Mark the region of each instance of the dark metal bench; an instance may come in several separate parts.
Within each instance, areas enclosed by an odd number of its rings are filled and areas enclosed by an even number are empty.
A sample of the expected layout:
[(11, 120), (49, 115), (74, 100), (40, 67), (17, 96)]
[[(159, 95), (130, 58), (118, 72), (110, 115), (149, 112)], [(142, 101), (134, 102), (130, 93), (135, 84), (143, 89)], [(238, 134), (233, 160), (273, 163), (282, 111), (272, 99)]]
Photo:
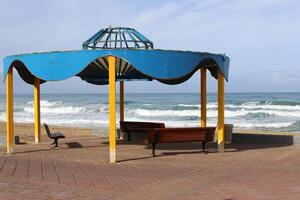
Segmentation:
[(208, 153), (205, 150), (205, 144), (208, 142), (212, 142), (214, 138), (214, 135), (216, 127), (196, 128), (161, 128), (149, 129), (148, 132), (148, 138), (146, 142), (146, 143), (151, 144), (152, 144), (152, 155), (155, 156), (155, 148), (158, 143), (170, 143), (189, 142), (201, 142), (202, 144), (202, 149), (204, 153)]
[(62, 138), (66, 138), (65, 137), (61, 132), (57, 132), (51, 133), (49, 128), (47, 124), (46, 123), (42, 124), (44, 125), (46, 131), (49, 138), (54, 140), (53, 144), (55, 144), (55, 147), (58, 147), (58, 139)]
[(163, 123), (148, 122), (144, 122), (126, 121), (120, 121), (120, 127), (121, 131), (127, 134), (127, 140), (130, 141), (131, 141), (131, 133), (148, 133), (148, 129), (159, 128), (165, 128), (165, 124)]

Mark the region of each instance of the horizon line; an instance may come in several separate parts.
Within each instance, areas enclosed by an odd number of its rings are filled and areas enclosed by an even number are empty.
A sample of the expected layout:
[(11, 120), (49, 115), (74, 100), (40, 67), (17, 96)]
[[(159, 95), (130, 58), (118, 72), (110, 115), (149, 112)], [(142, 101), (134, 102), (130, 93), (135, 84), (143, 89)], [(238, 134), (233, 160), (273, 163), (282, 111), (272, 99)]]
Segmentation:
[[(125, 92), (125, 94), (200, 94), (200, 90), (199, 92)], [(283, 94), (296, 93), (300, 93), (300, 91), (293, 91), (295, 92), (289, 91), (290, 92), (283, 91), (285, 92), (279, 91), (275, 91), (277, 92), (225, 92), (225, 94), (260, 94), (265, 93), (270, 94), (279, 93)], [(55, 93), (50, 92), (52, 93), (41, 93), (41, 95), (46, 94), (53, 94), (58, 95), (58, 94), (62, 95), (75, 94), (109, 94), (106, 92), (102, 92), (98, 93), (92, 92), (86, 92), (64, 93)], [(32, 94), (34, 93), (14, 93), (14, 95), (27, 95)], [(207, 94), (216, 94), (219, 92), (207, 92)], [(4, 95), (7, 93), (0, 93), (0, 95)], [(115, 94), (119, 94), (118, 92)]]

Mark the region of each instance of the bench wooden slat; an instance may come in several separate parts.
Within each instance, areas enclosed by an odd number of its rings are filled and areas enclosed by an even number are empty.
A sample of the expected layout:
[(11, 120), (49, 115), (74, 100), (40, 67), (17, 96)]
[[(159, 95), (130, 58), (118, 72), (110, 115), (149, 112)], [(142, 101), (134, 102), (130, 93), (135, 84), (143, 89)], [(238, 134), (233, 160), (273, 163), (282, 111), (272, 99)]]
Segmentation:
[(202, 128), (197, 127), (193, 128), (159, 128), (149, 129), (148, 132), (148, 136), (147, 143), (152, 144), (152, 153), (154, 157), (155, 155), (155, 148), (156, 144), (161, 143), (167, 143), (188, 142), (202, 142), (202, 146), (204, 153), (205, 151), (205, 143), (213, 141), (216, 127), (208, 127)]
[(179, 142), (186, 142), (184, 141), (190, 142), (205, 141), (206, 139), (206, 135), (202, 134), (186, 133), (185, 132), (183, 136), (181, 133), (163, 133), (165, 134), (160, 134), (156, 142), (159, 143)]
[(165, 124), (163, 123), (149, 122), (145, 122), (129, 121), (120, 121), (120, 128), (122, 132), (126, 133), (128, 137), (128, 141), (132, 140), (131, 139), (131, 133), (148, 133), (148, 129), (157, 128), (164, 128), (165, 126)]

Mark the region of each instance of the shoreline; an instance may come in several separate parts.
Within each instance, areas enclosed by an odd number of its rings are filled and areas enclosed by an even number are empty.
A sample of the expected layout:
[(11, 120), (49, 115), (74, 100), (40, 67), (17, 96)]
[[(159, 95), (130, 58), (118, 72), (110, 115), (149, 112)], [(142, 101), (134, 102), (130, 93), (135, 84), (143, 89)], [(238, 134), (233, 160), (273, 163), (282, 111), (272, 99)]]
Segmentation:
[[(225, 94), (266, 94), (264, 93), (271, 94), (299, 94), (300, 92), (300, 91), (293, 92), (293, 91), (288, 92), (284, 91), (279, 92), (281, 91), (273, 92), (267, 91), (255, 92), (257, 91), (249, 92), (244, 92), (235, 91), (231, 92), (225, 92)], [(197, 94), (201, 95), (200, 94), (199, 92), (128, 92), (125, 94), (154, 94), (152, 93), (159, 94)], [(104, 92), (103, 93), (91, 92), (86, 93), (82, 92), (68, 93), (53, 93), (49, 92), (51, 93), (46, 93), (40, 94), (43, 95), (43, 94), (50, 95), (76, 95), (81, 94), (90, 95), (88, 94), (95, 95), (93, 94), (99, 95), (97, 94), (104, 95), (108, 95), (108, 93)], [(15, 95), (33, 95), (33, 93), (29, 93), (15, 93)], [(207, 92), (207, 94), (217, 94), (217, 92)], [(6, 96), (6, 93), (0, 93), (0, 95)], [(119, 94), (118, 92), (117, 94)]]

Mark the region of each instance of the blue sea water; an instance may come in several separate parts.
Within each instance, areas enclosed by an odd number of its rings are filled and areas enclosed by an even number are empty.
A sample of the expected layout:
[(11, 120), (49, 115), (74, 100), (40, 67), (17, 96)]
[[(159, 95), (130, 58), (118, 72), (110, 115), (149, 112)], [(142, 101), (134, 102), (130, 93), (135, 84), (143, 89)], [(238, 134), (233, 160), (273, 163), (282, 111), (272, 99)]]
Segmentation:
[[(235, 127), (282, 131), (300, 132), (300, 93), (227, 93), (225, 96), (225, 123), (233, 123)], [(157, 93), (143, 94), (125, 94), (125, 119), (139, 121), (154, 121), (165, 122), (167, 126), (198, 126), (200, 119), (200, 99), (199, 94), (193, 93), (169, 93), (165, 94)], [(41, 120), (50, 124), (73, 126), (97, 128), (108, 127), (108, 98), (107, 94), (41, 94)], [(14, 96), (14, 118), (16, 122), (30, 123), (34, 121), (33, 112), (33, 95), (18, 94)], [(208, 120), (208, 125), (217, 125), (217, 94), (211, 92), (208, 96), (207, 112)], [(5, 95), (0, 95), (0, 121), (6, 121), (5, 106)], [(117, 102), (117, 110), (119, 105)]]

